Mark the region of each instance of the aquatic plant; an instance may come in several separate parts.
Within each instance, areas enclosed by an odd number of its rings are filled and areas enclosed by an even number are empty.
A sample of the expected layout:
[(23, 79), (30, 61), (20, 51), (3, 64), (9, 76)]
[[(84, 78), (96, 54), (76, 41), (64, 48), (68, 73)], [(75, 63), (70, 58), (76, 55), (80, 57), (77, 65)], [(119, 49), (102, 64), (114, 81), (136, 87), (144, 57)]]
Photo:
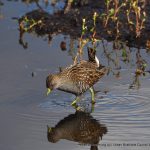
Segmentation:
[[(109, 23), (113, 22), (114, 24), (115, 22), (116, 28), (117, 37), (118, 39), (121, 28), (122, 24), (124, 24), (127, 19), (127, 24), (131, 30), (135, 31), (136, 35), (136, 37), (140, 37), (142, 29), (146, 26), (144, 24), (146, 20), (146, 14), (145, 10), (146, 0), (120, 0), (122, 1), (116, 0), (105, 0), (106, 10), (106, 12), (101, 15), (102, 20), (103, 18), (104, 27), (107, 27)], [(126, 16), (126, 20), (122, 20), (123, 15), (124, 16)]]

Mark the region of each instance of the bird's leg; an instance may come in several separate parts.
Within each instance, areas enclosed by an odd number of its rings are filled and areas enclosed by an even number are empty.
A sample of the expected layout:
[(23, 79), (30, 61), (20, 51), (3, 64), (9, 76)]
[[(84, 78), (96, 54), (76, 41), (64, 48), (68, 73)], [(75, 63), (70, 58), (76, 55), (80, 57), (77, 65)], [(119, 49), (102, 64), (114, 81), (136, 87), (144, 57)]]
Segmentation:
[(92, 102), (94, 105), (95, 101), (95, 93), (93, 87), (91, 87), (90, 90), (91, 95), (92, 99)]
[(73, 106), (75, 106), (78, 100), (79, 102), (80, 98), (77, 96), (71, 104)]
[(79, 102), (80, 98), (80, 97), (77, 96), (73, 102), (71, 104), (75, 109), (79, 111), (81, 108), (76, 104), (78, 100)]
[(91, 109), (91, 113), (95, 112), (94, 111), (95, 105), (96, 104), (92, 102)]

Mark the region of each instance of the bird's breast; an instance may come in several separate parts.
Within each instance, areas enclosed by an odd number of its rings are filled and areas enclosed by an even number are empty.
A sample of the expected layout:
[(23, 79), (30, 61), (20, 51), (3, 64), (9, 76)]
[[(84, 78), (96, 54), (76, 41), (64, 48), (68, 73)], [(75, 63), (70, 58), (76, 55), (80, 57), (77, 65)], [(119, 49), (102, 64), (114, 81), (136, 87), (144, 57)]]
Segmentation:
[(58, 90), (64, 91), (70, 93), (77, 95), (81, 94), (80, 93), (80, 89), (78, 88), (77, 87), (77, 86), (72, 83), (65, 83), (59, 87)]

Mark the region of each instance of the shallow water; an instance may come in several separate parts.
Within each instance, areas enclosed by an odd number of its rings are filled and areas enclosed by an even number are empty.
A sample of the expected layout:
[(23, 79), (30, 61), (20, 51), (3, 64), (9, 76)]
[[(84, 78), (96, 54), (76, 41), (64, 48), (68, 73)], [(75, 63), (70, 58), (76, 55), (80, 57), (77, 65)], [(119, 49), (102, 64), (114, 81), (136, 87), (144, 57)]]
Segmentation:
[[(65, 66), (68, 64), (72, 63), (72, 58), (68, 55), (67, 51), (64, 52), (60, 50), (59, 43), (64, 39), (62, 35), (55, 36), (50, 46), (45, 38), (39, 38), (31, 34), (25, 34), (24, 39), (28, 42), (29, 46), (28, 49), (24, 49), (18, 42), (19, 36), (18, 26), (17, 22), (11, 19), (13, 17), (17, 17), (37, 7), (33, 4), (27, 5), (19, 1), (1, 1), (5, 3), (0, 8), (0, 12), (3, 17), (0, 20), (0, 66), (1, 70), (0, 75), (0, 134), (0, 150), (18, 150), (20, 149), (25, 150), (30, 149), (35, 150), (47, 149), (56, 150), (60, 149), (63, 150), (81, 150), (90, 149), (89, 145), (84, 146), (72, 141), (62, 140), (55, 144), (47, 141), (47, 125), (54, 126), (62, 119), (70, 114), (74, 114), (75, 110), (69, 105), (74, 97), (73, 95), (58, 91), (54, 91), (49, 97), (45, 97), (45, 79), (48, 73), (57, 71), (59, 66)], [(103, 140), (100, 142), (99, 149), (122, 149), (129, 150), (133, 149), (138, 150), (146, 150), (150, 149), (150, 94), (149, 90), (150, 86), (150, 78), (149, 74), (145, 77), (140, 77), (141, 85), (140, 89), (129, 89), (129, 84), (131, 83), (133, 76), (134, 66), (129, 69), (129, 66), (122, 64), (121, 75), (119, 79), (114, 77), (113, 75), (105, 76), (95, 87), (101, 91), (108, 90), (108, 93), (99, 92), (96, 97), (96, 102), (94, 111), (91, 115), (101, 123), (105, 125), (108, 130), (107, 134), (103, 136)], [(83, 107), (87, 106), (90, 100), (90, 94), (87, 92), (81, 102), (80, 102)], [(143, 57), (149, 62), (149, 57), (144, 50), (141, 50)], [(98, 55), (106, 66), (107, 63), (103, 56), (99, 53)], [(32, 73), (34, 73), (34, 77), (32, 77)]]

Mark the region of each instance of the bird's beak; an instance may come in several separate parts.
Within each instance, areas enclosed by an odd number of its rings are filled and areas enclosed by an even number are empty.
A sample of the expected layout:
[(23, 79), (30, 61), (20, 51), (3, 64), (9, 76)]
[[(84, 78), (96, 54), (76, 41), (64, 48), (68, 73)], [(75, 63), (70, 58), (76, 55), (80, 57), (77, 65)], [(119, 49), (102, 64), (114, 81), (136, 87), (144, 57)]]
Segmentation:
[(52, 128), (47, 125), (47, 129), (48, 133), (50, 133)]
[(50, 94), (51, 90), (50, 88), (47, 88), (47, 92), (46, 95), (48, 96)]

